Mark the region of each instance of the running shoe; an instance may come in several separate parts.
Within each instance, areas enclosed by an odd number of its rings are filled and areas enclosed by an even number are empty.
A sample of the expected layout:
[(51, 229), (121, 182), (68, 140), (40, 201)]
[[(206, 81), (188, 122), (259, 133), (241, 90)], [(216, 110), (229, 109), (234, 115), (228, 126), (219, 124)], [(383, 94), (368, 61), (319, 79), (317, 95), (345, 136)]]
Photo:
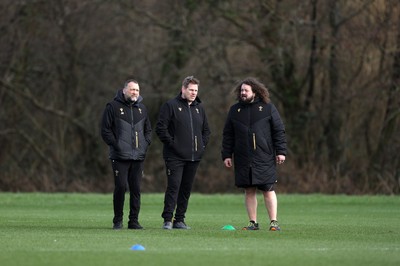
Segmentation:
[(172, 229), (172, 222), (171, 221), (167, 221), (163, 223), (163, 227), (161, 228), (165, 229), (170, 230)]
[(173, 224), (173, 228), (176, 229), (190, 229), (192, 228), (188, 226), (182, 221), (174, 221)]
[(247, 226), (242, 228), (242, 230), (259, 230), (259, 224), (253, 221), (250, 221)]
[(273, 220), (270, 222), (270, 226), (269, 230), (272, 231), (279, 231), (281, 230), (279, 225), (278, 222), (279, 221)]

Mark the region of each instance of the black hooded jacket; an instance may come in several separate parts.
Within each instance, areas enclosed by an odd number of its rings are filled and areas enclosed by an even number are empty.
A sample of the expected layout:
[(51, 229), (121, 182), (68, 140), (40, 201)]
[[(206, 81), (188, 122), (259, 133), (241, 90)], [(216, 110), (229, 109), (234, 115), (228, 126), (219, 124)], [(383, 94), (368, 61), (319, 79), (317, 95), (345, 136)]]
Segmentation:
[(180, 94), (162, 105), (156, 127), (156, 132), (159, 138), (164, 143), (163, 155), (165, 160), (199, 161), (202, 156), (209, 139), (210, 131), (205, 111), (198, 96), (189, 106), (187, 101)]
[[(234, 158), (235, 178), (235, 184), (240, 187), (245, 186), (270, 184), (276, 182), (276, 155), (286, 155), (286, 146), (285, 127), (275, 106), (271, 103), (265, 103), (257, 99), (251, 103), (239, 102), (231, 107), (223, 130), (222, 153), (222, 159), (230, 158)], [(252, 183), (250, 183), (250, 176), (251, 174)]]
[(126, 101), (121, 89), (117, 93), (113, 101), (107, 104), (103, 115), (101, 127), (101, 134), (103, 139), (109, 146), (109, 158), (116, 160), (144, 160), (147, 149), (151, 142), (151, 136), (152, 132), (151, 125), (146, 107), (142, 102), (143, 98), (139, 96), (137, 102), (132, 102)]

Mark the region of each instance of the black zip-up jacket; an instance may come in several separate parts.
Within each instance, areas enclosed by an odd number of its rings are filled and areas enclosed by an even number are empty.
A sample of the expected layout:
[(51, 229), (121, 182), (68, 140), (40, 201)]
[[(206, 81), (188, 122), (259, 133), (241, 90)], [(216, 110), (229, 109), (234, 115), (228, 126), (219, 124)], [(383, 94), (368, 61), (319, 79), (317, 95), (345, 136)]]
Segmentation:
[(199, 161), (202, 156), (209, 139), (210, 131), (205, 111), (198, 96), (189, 106), (187, 101), (179, 94), (178, 96), (168, 101), (162, 105), (156, 127), (156, 132), (159, 138), (164, 143), (163, 156), (165, 160)]
[(101, 129), (101, 134), (103, 139), (109, 146), (109, 158), (116, 160), (144, 160), (146, 155), (147, 149), (151, 142), (151, 136), (152, 132), (151, 125), (148, 115), (147, 109), (142, 102), (143, 98), (139, 96), (137, 101), (133, 103), (125, 100), (124, 96), (121, 89), (117, 93), (113, 101), (108, 103), (103, 114)]
[[(234, 158), (235, 178), (235, 184), (240, 187), (242, 186), (270, 184), (276, 182), (276, 155), (286, 155), (286, 146), (285, 127), (275, 106), (271, 103), (265, 103), (257, 99), (251, 103), (246, 103), (241, 101), (231, 107), (223, 131), (222, 152), (222, 159), (230, 158)], [(252, 183), (250, 183), (250, 174), (252, 178)]]

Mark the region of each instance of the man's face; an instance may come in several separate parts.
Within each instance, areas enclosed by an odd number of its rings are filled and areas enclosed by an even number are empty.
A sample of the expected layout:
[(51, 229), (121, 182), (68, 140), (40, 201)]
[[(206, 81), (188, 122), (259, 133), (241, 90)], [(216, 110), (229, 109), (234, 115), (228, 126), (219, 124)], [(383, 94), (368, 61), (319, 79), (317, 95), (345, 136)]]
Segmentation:
[(138, 84), (133, 82), (129, 82), (127, 86), (126, 86), (123, 91), (126, 100), (129, 100), (133, 102), (137, 101), (137, 100), (139, 96), (139, 90), (140, 92), (139, 86)]
[(255, 95), (255, 94), (252, 90), (251, 86), (246, 84), (242, 84), (241, 87), (240, 94), (241, 100), (245, 102), (249, 102), (249, 103), (254, 101)]
[(198, 93), (198, 84), (194, 84), (190, 83), (187, 88), (183, 87), (182, 88), (182, 97), (188, 101), (188, 103), (189, 103), (193, 102), (196, 98)]

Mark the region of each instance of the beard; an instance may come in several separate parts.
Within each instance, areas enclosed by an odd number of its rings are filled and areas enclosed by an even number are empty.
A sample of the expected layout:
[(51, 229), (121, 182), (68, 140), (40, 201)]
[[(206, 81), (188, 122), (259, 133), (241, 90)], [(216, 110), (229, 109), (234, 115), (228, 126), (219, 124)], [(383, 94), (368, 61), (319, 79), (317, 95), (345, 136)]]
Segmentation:
[(129, 103), (133, 103), (137, 101), (138, 97), (136, 96), (132, 96), (130, 97), (126, 97), (126, 99)]
[(249, 97), (243, 96), (241, 96), (241, 100), (244, 102), (249, 103), (253, 102), (255, 97), (253, 96)]

